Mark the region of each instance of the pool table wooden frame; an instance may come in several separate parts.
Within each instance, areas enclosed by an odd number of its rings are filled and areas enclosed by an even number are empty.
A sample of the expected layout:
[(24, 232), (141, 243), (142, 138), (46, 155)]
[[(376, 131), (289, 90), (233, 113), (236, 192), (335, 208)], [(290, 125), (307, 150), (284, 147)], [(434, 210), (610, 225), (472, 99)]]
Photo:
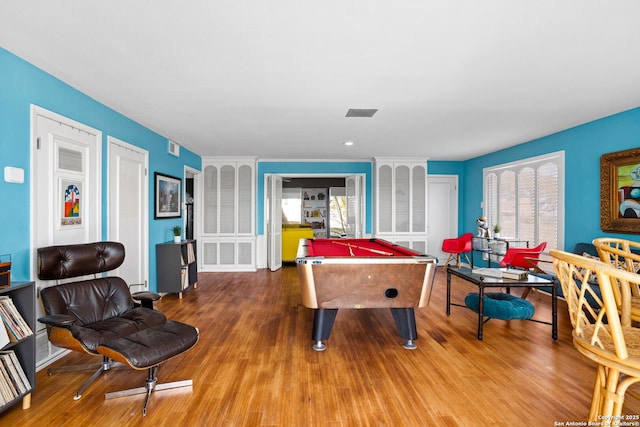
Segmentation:
[[(390, 308), (391, 312), (401, 337), (406, 340), (402, 347), (409, 349), (417, 348), (413, 341), (417, 339), (414, 307), (426, 307), (436, 268), (436, 258), (418, 253), (398, 245), (379, 239), (300, 239), (296, 261), (300, 283), (303, 305), (314, 310), (314, 319), (312, 335), (315, 350), (321, 351), (327, 348), (322, 342), (329, 338), (338, 309)], [(313, 247), (315, 241), (324, 245), (327, 255)], [(327, 246), (333, 244), (348, 248), (341, 251)], [(360, 249), (356, 255), (354, 249)]]

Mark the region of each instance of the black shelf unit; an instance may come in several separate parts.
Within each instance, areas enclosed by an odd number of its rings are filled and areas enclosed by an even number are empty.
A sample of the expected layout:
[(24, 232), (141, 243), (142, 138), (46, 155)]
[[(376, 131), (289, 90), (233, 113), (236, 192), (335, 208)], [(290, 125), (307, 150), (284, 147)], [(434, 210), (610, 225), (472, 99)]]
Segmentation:
[(0, 413), (2, 413), (16, 404), (21, 401), (23, 409), (29, 408), (31, 403), (31, 394), (35, 387), (35, 360), (36, 356), (35, 327), (35, 282), (12, 282), (10, 286), (0, 289), (0, 295), (4, 295), (9, 296), (20, 313), (31, 329), (35, 333), (16, 342), (10, 342), (0, 350), (12, 350), (14, 351), (31, 386), (29, 390), (17, 397), (12, 401), (0, 406)]
[[(196, 252), (197, 254), (196, 240), (184, 240), (179, 243), (167, 242), (156, 244), (157, 293), (179, 293), (180, 298), (182, 298), (182, 292), (189, 286), (197, 287), (197, 263)], [(185, 269), (186, 279), (185, 285), (183, 288), (183, 269)]]

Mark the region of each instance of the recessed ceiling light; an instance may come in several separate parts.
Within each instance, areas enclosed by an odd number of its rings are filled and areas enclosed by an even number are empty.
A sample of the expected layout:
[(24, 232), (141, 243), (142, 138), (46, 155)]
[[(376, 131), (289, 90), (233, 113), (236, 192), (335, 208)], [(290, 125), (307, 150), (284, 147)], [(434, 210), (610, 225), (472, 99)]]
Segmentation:
[(370, 118), (379, 110), (375, 109), (349, 109), (347, 112), (346, 117), (363, 117)]
[(343, 143), (345, 146), (353, 146), (355, 143), (352, 141), (347, 141)]

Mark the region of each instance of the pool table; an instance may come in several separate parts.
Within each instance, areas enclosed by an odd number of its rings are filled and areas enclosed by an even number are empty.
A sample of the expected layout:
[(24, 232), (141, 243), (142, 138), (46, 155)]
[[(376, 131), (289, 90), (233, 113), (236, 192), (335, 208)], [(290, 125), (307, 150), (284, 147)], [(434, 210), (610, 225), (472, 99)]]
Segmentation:
[(425, 255), (381, 239), (371, 238), (367, 239), (300, 239), (296, 261), (301, 289), (303, 305), (314, 310), (314, 316), (312, 336), (314, 350), (319, 351), (326, 350), (326, 345), (322, 342), (329, 338), (338, 309), (390, 308), (391, 312), (401, 337), (405, 342), (402, 347), (409, 349), (417, 348), (414, 342), (417, 338), (414, 308), (426, 306), (430, 287), (433, 281), (437, 260), (433, 257)]

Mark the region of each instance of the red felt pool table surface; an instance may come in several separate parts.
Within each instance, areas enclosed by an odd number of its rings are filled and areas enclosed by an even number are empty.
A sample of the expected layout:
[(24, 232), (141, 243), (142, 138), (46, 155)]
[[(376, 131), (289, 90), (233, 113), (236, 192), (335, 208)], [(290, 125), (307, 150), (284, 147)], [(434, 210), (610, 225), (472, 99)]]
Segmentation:
[(307, 241), (308, 248), (307, 252), (308, 256), (343, 257), (347, 257), (351, 256), (358, 257), (385, 256), (420, 256), (421, 254), (411, 250), (384, 240), (378, 239), (311, 239)]

